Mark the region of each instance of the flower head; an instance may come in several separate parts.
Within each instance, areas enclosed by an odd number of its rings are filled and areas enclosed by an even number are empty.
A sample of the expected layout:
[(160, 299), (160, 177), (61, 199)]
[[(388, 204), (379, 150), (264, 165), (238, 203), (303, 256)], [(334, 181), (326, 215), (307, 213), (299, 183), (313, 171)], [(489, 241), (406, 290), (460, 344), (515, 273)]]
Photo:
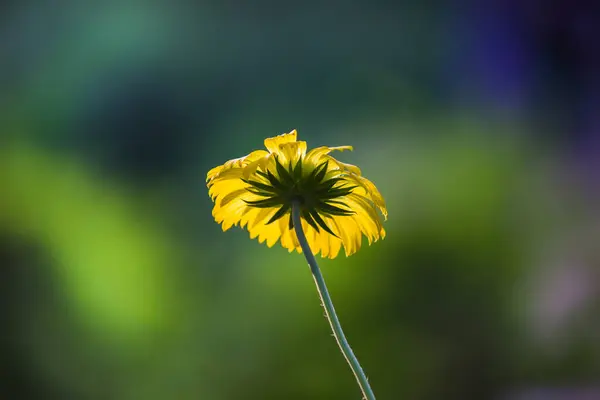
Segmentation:
[(329, 155), (333, 151), (353, 150), (351, 146), (329, 147), (324, 146), (307, 151), (306, 141), (297, 141), (297, 131), (293, 130), (289, 133), (265, 139), (264, 143), (267, 150), (257, 150), (243, 157), (231, 160), (210, 170), (207, 175), (207, 184), (210, 196), (215, 203), (212, 214), (224, 231), (238, 224), (249, 231), (251, 238), (256, 238), (270, 247), (279, 241), (288, 250), (302, 252), (295, 233), (291, 213), (292, 204), (299, 204), (302, 217), (302, 226), (314, 255), (320, 252), (322, 257), (335, 258), (343, 245), (347, 257), (360, 249), (363, 234), (370, 243), (386, 237), (378, 209), (386, 220), (387, 212), (384, 200), (374, 184), (362, 176), (359, 167), (341, 162)]

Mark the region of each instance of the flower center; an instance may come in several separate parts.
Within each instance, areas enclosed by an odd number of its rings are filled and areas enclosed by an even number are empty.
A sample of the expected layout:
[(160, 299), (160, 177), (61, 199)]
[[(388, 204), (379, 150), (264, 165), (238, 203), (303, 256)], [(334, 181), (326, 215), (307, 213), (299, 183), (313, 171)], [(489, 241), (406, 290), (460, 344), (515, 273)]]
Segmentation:
[(275, 159), (276, 170), (256, 171), (256, 175), (262, 178), (262, 181), (250, 179), (243, 179), (244, 182), (250, 185), (246, 190), (262, 198), (258, 200), (244, 201), (250, 206), (261, 208), (274, 208), (278, 209), (267, 224), (274, 222), (285, 215), (290, 214), (289, 225), (293, 226), (291, 215), (291, 208), (293, 204), (299, 204), (303, 218), (319, 232), (319, 226), (328, 232), (333, 234), (321, 217), (321, 215), (328, 217), (339, 216), (349, 216), (355, 213), (344, 205), (343, 198), (351, 193), (357, 186), (353, 185), (344, 172), (336, 170), (336, 173), (327, 175), (328, 169), (328, 161), (323, 162), (309, 172), (303, 171), (303, 161), (302, 157), (294, 166), (291, 162), (285, 167), (276, 156)]

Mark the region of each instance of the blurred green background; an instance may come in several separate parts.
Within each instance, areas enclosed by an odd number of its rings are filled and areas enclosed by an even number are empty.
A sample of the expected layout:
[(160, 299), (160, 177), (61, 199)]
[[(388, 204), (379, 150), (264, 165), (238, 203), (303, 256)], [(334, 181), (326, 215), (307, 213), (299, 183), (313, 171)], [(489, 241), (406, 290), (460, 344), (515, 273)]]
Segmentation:
[(277, 246), (269, 250), (238, 228), (224, 233), (213, 220), (204, 179), (209, 168), (262, 147), (262, 139), (295, 129), (310, 145), (353, 145), (356, 151), (340, 155), (343, 161), (358, 164), (388, 201), (387, 239), (350, 256), (320, 262), (347, 335), (380, 399), (468, 399), (549, 400), (599, 399), (600, 353), (600, 65), (598, 7), (591, 2), (448, 1), (400, 2), (242, 2), (209, 0), (201, 2), (102, 2), (3, 2), (0, 8), (0, 393), (2, 399), (360, 399), (359, 391), (331, 336), (304, 259)]

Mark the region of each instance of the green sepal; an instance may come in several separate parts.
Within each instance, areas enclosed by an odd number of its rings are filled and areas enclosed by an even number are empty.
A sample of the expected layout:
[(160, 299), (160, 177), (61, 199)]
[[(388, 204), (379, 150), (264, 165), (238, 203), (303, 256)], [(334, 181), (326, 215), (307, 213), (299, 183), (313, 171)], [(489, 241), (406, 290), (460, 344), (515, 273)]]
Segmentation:
[(274, 195), (275, 194), (271, 192), (267, 192), (263, 190), (258, 189), (254, 187), (250, 187), (245, 189), (248, 191), (256, 195), (264, 197), (273, 197)]
[(318, 191), (323, 191), (332, 189), (334, 185), (338, 183), (339, 182), (345, 181), (345, 179), (335, 177), (337, 178), (332, 178), (326, 181), (319, 183), (316, 189)]
[(339, 238), (326, 224), (322, 218), (320, 216), (317, 211), (312, 210), (311, 212), (310, 212), (316, 223), (327, 232), (334, 236)]
[(313, 227), (316, 231), (318, 234), (320, 231), (320, 230), (318, 226), (312, 217), (310, 211), (307, 209), (303, 209), (302, 211), (302, 215), (309, 225)]
[(274, 187), (257, 181), (242, 179), (243, 182), (261, 190), (275, 193), (275, 189)]
[(266, 225), (268, 225), (276, 221), (285, 215), (288, 211), (290, 207), (289, 205), (283, 205), (266, 223)]
[(338, 197), (342, 197), (347, 195), (351, 193), (357, 186), (351, 186), (349, 187), (345, 187), (333, 189), (327, 191), (319, 192), (317, 193), (320, 199), (334, 199)]
[(274, 207), (283, 203), (279, 197), (272, 197), (270, 198), (258, 200), (252, 201), (243, 200), (248, 205), (259, 208), (265, 208)]
[(271, 184), (276, 191), (283, 191), (287, 190), (286, 186), (281, 183), (271, 172), (270, 170), (266, 170), (268, 171), (265, 173), (261, 171), (257, 171), (257, 174), (262, 177), (267, 179)]
[(293, 177), (291, 175), (281, 163), (280, 164), (279, 157), (275, 157), (275, 160), (277, 172), (280, 178), (282, 179), (283, 183), (288, 185), (291, 187), (294, 183)]
[[(301, 180), (302, 176), (302, 171), (303, 157), (300, 157), (294, 169), (292, 174), (296, 180), (297, 181)], [(291, 162), (290, 164), (290, 169), (291, 167)]]
[(327, 169), (329, 161), (324, 162), (326, 163), (321, 164), (314, 170), (313, 171), (315, 181), (319, 182), (322, 181), (327, 171)]
[(356, 213), (354, 211), (348, 210), (343, 209), (324, 202), (319, 202), (317, 206), (316, 207), (321, 211), (328, 214), (339, 216), (348, 216), (353, 215)]

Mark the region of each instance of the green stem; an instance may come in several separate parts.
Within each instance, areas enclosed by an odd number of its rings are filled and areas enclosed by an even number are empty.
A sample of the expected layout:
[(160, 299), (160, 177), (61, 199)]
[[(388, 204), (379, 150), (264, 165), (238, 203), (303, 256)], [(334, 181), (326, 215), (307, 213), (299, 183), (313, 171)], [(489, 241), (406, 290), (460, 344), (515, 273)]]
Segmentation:
[(301, 225), (300, 206), (295, 202), (292, 207), (292, 214), (293, 222), (297, 237), (310, 268), (314, 279), (322, 302), (325, 309), (325, 314), (340, 349), (351, 369), (366, 400), (375, 400), (374, 394), (369, 384), (366, 376), (358, 360), (354, 354), (344, 334), (337, 316), (323, 277), (313, 254), (309, 246)]

